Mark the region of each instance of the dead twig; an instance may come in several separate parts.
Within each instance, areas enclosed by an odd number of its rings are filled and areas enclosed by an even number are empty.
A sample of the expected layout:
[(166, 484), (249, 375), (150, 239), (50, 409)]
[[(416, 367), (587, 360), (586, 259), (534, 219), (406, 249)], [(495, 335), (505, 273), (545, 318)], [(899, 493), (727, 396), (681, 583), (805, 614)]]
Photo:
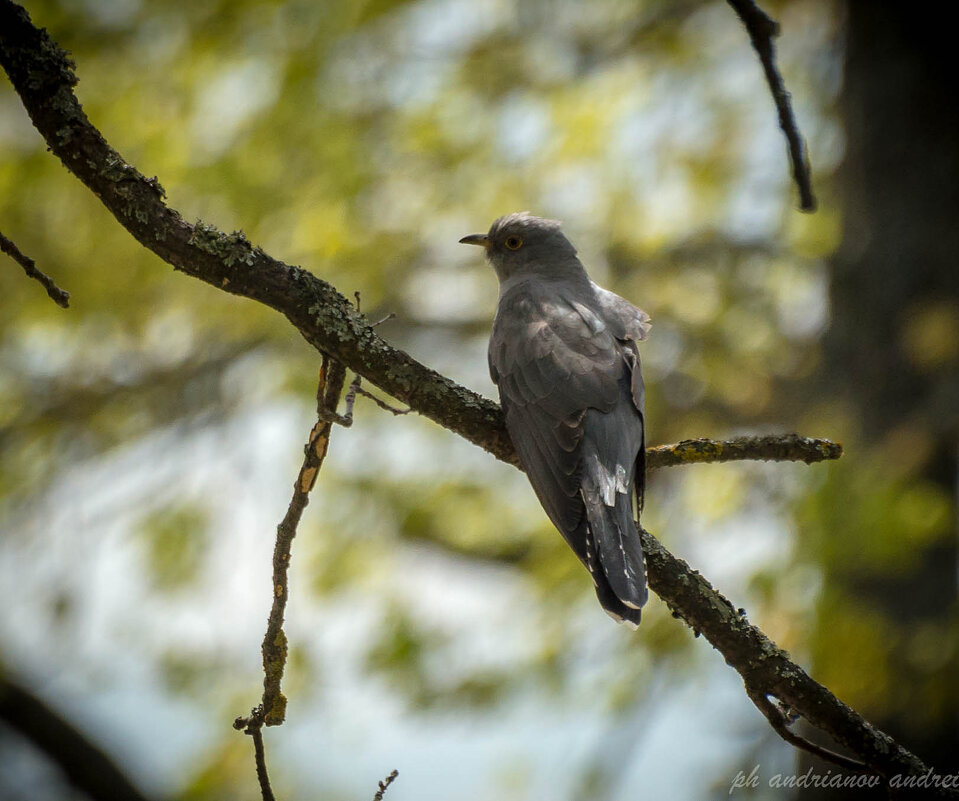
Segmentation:
[[(370, 399), (379, 407), (397, 416), (409, 414), (413, 409), (397, 409), (361, 387), (362, 377), (356, 372), (346, 392), (344, 410), (342, 415), (328, 409), (320, 409), (319, 412), (322, 419), (349, 428), (353, 423), (353, 411), (357, 395), (361, 395)], [(396, 316), (394, 313), (390, 313), (381, 319), (371, 324), (371, 328), (375, 328)], [(361, 297), (359, 291), (354, 292), (356, 311), (360, 313)]]
[(387, 789), (398, 776), (398, 771), (394, 769), (383, 781), (378, 782), (378, 790), (374, 796), (374, 801), (383, 801), (384, 794)]
[(273, 601), (262, 646), (264, 677), (264, 689), (261, 702), (247, 717), (237, 717), (233, 727), (253, 737), (257, 772), (264, 801), (274, 801), (266, 769), (261, 727), (280, 725), (284, 722), (287, 702), (281, 690), (281, 683), (286, 664), (288, 649), (283, 624), (288, 594), (288, 570), (291, 557), (291, 546), (300, 520), (327, 452), (333, 422), (323, 414), (336, 408), (345, 380), (345, 368), (338, 362), (324, 355), (322, 359), (317, 392), (318, 419), (311, 432), (305, 451), (305, 457), (294, 485), (292, 497), (285, 516), (278, 526), (273, 556)]
[(814, 743), (791, 730), (790, 726), (791, 720), (789, 714), (777, 705), (773, 704), (764, 692), (754, 690), (747, 686), (746, 691), (749, 698), (765, 717), (771, 726), (783, 740), (824, 760), (853, 771), (867, 773), (872, 771), (866, 764)]
[(409, 414), (412, 410), (411, 408), (402, 409), (391, 406), (386, 402), (364, 389), (359, 384), (359, 376), (357, 376), (356, 387), (356, 392), (361, 395), (370, 399), (380, 408), (391, 413), (396, 416)]
[(254, 743), (256, 771), (261, 790), (263, 801), (275, 801), (266, 766), (265, 752), (262, 731), (262, 727), (255, 727), (250, 733)]
[(34, 260), (22, 253), (12, 241), (0, 232), (0, 250), (7, 254), (22, 266), (27, 276), (38, 281), (45, 289), (49, 297), (58, 305), (63, 308), (69, 308), (70, 293), (58, 287), (52, 279), (36, 267)]

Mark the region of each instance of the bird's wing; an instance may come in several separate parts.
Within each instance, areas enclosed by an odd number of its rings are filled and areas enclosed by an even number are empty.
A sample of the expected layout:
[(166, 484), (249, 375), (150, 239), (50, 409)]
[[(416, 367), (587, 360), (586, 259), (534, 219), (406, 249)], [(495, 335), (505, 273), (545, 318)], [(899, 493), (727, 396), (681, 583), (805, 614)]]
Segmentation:
[(635, 340), (630, 340), (625, 343), (624, 353), (630, 372), (630, 395), (633, 409), (638, 413), (642, 425), (638, 451), (635, 466), (635, 494), (638, 512), (643, 509), (645, 496), (646, 472), (645, 429), (645, 388), (638, 348)]
[[(644, 423), (645, 391), (637, 342), (647, 339), (651, 324), (649, 315), (618, 295), (593, 283), (597, 305), (613, 336), (623, 344), (624, 352), (631, 378), (630, 385), (633, 406)], [(643, 508), (645, 488), (645, 439), (643, 426), (643, 436), (636, 463), (635, 492), (638, 510)]]
[(611, 292), (603, 299), (573, 289), (567, 292), (532, 286), (502, 296), (491, 338), (489, 355), (491, 374), (499, 389), (509, 432), (533, 486), (547, 514), (592, 574), (601, 603), (611, 615), (637, 625), (647, 596), (643, 555), (633, 518), (630, 492), (634, 489), (641, 506), (644, 483), (644, 393), (636, 340), (646, 335), (648, 316)]
[(501, 299), (490, 342), (489, 357), (491, 376), (498, 385), (510, 435), (537, 494), (547, 514), (583, 561), (587, 562), (586, 543), (576, 533), (585, 512), (581, 496), (583, 468), (580, 444), (586, 429), (585, 417), (589, 408), (608, 414), (621, 402), (621, 383), (630, 367), (623, 348), (602, 318), (574, 300), (566, 300), (560, 292), (540, 293), (527, 289), (510, 293)]
[(610, 324), (610, 328), (614, 336), (621, 340), (643, 341), (647, 338), (651, 325), (650, 318), (648, 314), (620, 296), (593, 283), (593, 288), (598, 306), (604, 319)]

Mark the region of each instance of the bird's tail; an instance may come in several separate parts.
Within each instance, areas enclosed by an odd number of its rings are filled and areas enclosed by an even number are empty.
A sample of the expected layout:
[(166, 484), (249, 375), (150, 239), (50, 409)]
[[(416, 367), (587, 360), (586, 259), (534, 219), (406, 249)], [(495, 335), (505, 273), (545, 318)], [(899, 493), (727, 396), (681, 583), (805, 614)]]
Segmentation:
[[(598, 598), (604, 609), (615, 619), (637, 626), (641, 618), (640, 609), (648, 599), (644, 559), (638, 533), (632, 515), (632, 505), (629, 493), (617, 491), (610, 497), (604, 498), (600, 491), (589, 486), (592, 482), (586, 481), (582, 491), (587, 513), (587, 565), (593, 578)], [(605, 500), (613, 500), (612, 506)]]

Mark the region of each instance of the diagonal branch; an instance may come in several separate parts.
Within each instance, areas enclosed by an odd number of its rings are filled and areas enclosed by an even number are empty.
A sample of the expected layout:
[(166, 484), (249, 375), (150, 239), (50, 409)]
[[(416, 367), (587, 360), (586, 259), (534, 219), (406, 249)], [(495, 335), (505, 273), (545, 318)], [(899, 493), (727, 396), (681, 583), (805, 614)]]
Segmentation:
[(384, 795), (388, 788), (399, 775), (397, 770), (393, 770), (386, 778), (378, 783), (378, 789), (374, 796), (374, 801), (383, 801)]
[[(508, 463), (519, 466), (499, 405), (435, 372), (377, 336), (368, 322), (335, 287), (301, 268), (285, 264), (252, 245), (241, 231), (225, 234), (206, 223), (190, 224), (163, 202), (164, 192), (155, 178), (147, 179), (113, 150), (87, 118), (71, 89), (76, 83), (72, 62), (46, 34), (32, 25), (26, 12), (10, 0), (0, 0), (0, 59), (36, 127), (62, 162), (99, 197), (120, 223), (145, 246), (176, 269), (223, 290), (264, 303), (285, 315), (309, 343), (420, 413)], [(729, 458), (791, 458), (771, 455), (776, 446), (770, 439), (753, 457), (748, 446), (730, 449), (719, 444), (650, 450), (650, 468), (696, 461), (723, 461)], [(802, 452), (811, 454), (818, 446), (813, 445)], [(734, 449), (742, 455), (730, 457)]]
[(58, 305), (63, 308), (69, 308), (70, 293), (57, 286), (54, 280), (37, 268), (34, 260), (22, 253), (14, 243), (0, 232), (0, 249), (21, 265), (27, 276), (36, 280), (44, 287), (49, 297)]
[[(150, 797), (138, 790), (111, 758), (83, 732), (38, 698), (7, 676), (0, 674), (0, 721), (20, 733), (62, 770), (64, 777), (86, 798), (96, 801), (150, 801)], [(0, 764), (7, 765), (11, 758), (5, 754)]]
[[(76, 81), (72, 63), (46, 33), (33, 26), (26, 11), (9, 0), (0, 0), (0, 60), (34, 123), (55, 155), (99, 197), (120, 223), (144, 245), (180, 271), (229, 292), (261, 302), (285, 315), (310, 344), (424, 415), (509, 463), (517, 464), (498, 406), (412, 359), (377, 336), (369, 324), (334, 287), (300, 268), (284, 264), (251, 245), (241, 231), (227, 235), (204, 223), (192, 225), (163, 203), (163, 190), (155, 179), (148, 179), (120, 157), (87, 118), (72, 91)], [(701, 632), (741, 675), (749, 693), (778, 699), (832, 737), (887, 780), (896, 775), (921, 776), (929, 769), (920, 759), (874, 727), (813, 680), (743, 616), (702, 577), (645, 531), (642, 536), (651, 588), (696, 631)], [(679, 445), (670, 456), (657, 456), (660, 465), (682, 463), (691, 446)], [(751, 446), (740, 441), (727, 451), (748, 459)], [(820, 442), (797, 458), (807, 459), (817, 447), (825, 452), (837, 446)], [(768, 448), (757, 458), (794, 458)]]
[(780, 126), (786, 138), (795, 181), (800, 193), (800, 210), (808, 212), (816, 211), (817, 202), (812, 189), (811, 174), (806, 147), (798, 128), (790, 101), (790, 96), (776, 65), (773, 39), (780, 33), (778, 24), (760, 9), (753, 0), (727, 0), (747, 29), (751, 42), (759, 57), (778, 112)]
[[(697, 571), (691, 570), (688, 564), (674, 556), (653, 536), (640, 530), (650, 587), (663, 599), (674, 614), (684, 620), (697, 634), (701, 633), (742, 677), (749, 697), (768, 718), (768, 696), (774, 697), (855, 754), (869, 769), (888, 780), (894, 776), (922, 776), (931, 769), (891, 737), (876, 728), (812, 678), (760, 630), (746, 619), (745, 610), (737, 609)], [(959, 797), (959, 793), (944, 791), (932, 793), (933, 797)], [(838, 755), (844, 768), (856, 761)], [(815, 752), (826, 759), (832, 753), (822, 749)], [(796, 746), (805, 747), (792, 738), (785, 737)], [(779, 726), (774, 726), (778, 733), (783, 734)]]
[(33, 26), (26, 11), (9, 0), (0, 0), (0, 63), (6, 71), (38, 131), (43, 135), (51, 151), (91, 190), (138, 241), (176, 269), (230, 293), (254, 299), (284, 314), (310, 344), (429, 418), (510, 463), (517, 463), (498, 405), (450, 380), (379, 338), (364, 316), (334, 287), (305, 270), (276, 260), (252, 245), (241, 231), (226, 234), (203, 222), (192, 225), (163, 202), (164, 191), (156, 179), (148, 179), (124, 160), (107, 142), (87, 118), (72, 90), (77, 81), (71, 61), (46, 33)]

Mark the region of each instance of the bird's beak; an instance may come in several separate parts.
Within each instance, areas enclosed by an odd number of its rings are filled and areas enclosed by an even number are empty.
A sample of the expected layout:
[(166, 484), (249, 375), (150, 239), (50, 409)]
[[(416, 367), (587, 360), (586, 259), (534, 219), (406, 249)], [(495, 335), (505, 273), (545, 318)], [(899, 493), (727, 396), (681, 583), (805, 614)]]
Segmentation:
[(487, 234), (471, 234), (460, 239), (458, 243), (473, 245), (482, 246), (488, 250), (490, 246), (490, 241)]

